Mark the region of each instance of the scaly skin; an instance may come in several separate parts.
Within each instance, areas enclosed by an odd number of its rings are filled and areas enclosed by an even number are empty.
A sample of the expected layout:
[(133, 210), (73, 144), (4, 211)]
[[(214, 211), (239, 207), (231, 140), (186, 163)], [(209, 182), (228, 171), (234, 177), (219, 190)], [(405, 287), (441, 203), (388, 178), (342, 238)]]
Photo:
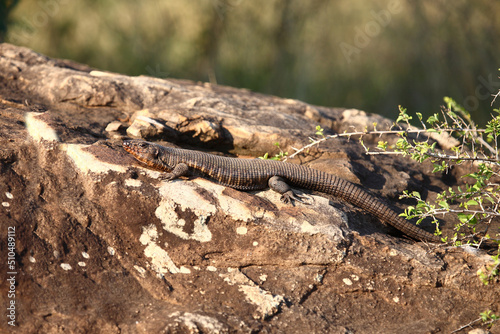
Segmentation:
[(300, 200), (300, 197), (294, 194), (289, 185), (321, 192), (335, 196), (364, 210), (401, 231), (410, 237), (421, 241), (440, 242), (440, 237), (419, 228), (403, 218), (385, 204), (358, 186), (334, 175), (307, 167), (278, 161), (255, 159), (242, 159), (218, 156), (196, 151), (165, 147), (160, 145), (138, 140), (124, 141), (123, 146), (125, 150), (133, 155), (136, 159), (150, 167), (167, 172), (165, 178), (170, 180), (184, 175), (198, 175), (226, 186), (241, 190), (253, 190), (264, 189), (268, 187), (282, 194), (282, 200), (287, 202), (293, 200)]

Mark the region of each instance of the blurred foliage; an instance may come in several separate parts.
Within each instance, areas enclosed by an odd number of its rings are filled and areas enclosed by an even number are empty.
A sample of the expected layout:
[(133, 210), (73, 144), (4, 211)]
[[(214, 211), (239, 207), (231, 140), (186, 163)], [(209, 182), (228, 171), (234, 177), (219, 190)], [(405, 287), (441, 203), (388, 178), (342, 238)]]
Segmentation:
[(336, 1), (316, 0), (207, 0), (175, 1), (171, 0), (115, 1), (22, 0), (10, 16), (7, 42), (26, 46), (53, 57), (69, 58), (102, 69), (133, 75), (140, 74), (215, 82), (280, 96), (300, 99), (313, 104), (338, 107), (353, 107), (395, 118), (400, 104), (428, 116), (439, 110), (443, 96), (450, 96), (469, 109), (477, 123), (484, 124), (489, 118), (491, 97), (500, 87), (497, 70), (500, 66), (498, 42), (500, 2), (488, 0), (421, 0), (340, 0)]
[(16, 5), (18, 2), (18, 0), (0, 0), (0, 42), (4, 42), (5, 36), (7, 29), (7, 19), (10, 13)]

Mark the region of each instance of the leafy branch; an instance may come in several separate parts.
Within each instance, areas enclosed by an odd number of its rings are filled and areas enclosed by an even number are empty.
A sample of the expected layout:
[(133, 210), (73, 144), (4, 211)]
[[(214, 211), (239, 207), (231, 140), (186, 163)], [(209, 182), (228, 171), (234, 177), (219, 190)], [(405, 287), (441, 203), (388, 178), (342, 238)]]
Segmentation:
[(500, 319), (500, 317), (495, 314), (490, 310), (486, 310), (486, 311), (480, 313), (480, 317), (457, 329), (451, 332), (452, 333), (456, 333), (461, 331), (465, 329), (465, 328), (469, 328), (473, 326), (473, 325), (477, 323), (482, 322), (482, 324), (488, 327), (488, 328), (492, 326), (492, 324)]
[(276, 142), (274, 145), (279, 149), (279, 153), (275, 154), (275, 156), (271, 157), (269, 157), (269, 153), (266, 152), (263, 156), (259, 157), (260, 159), (267, 160), (278, 160), (276, 161), (285, 160), (288, 154), (288, 152), (284, 152), (281, 148), (279, 142)]
[[(444, 100), (446, 104), (441, 110), (424, 121), (422, 114), (416, 113), (417, 120), (421, 125), (420, 129), (411, 124), (413, 117), (408, 114), (405, 108), (399, 107), (399, 116), (389, 130), (377, 130), (377, 124), (373, 124), (373, 130), (356, 131), (330, 135), (326, 135), (320, 126), (316, 127), (316, 138), (309, 138), (310, 143), (299, 149), (293, 147), (294, 153), (283, 158), (287, 159), (292, 158), (326, 141), (341, 137), (351, 138), (356, 136), (368, 155), (383, 154), (396, 154), (406, 156), (420, 163), (429, 160), (433, 166), (432, 173), (447, 172), (454, 166), (469, 164), (472, 172), (462, 175), (463, 185), (452, 187), (438, 194), (436, 201), (432, 203), (423, 200), (418, 192), (404, 192), (401, 198), (410, 198), (416, 201), (416, 205), (407, 207), (402, 215), (408, 219), (417, 219), (417, 224), (426, 219), (430, 219), (437, 225), (436, 234), (441, 235), (438, 225), (439, 220), (450, 214), (458, 217), (453, 236), (442, 239), (459, 247), (465, 243), (479, 248), (483, 242), (488, 240), (498, 244), (497, 256), (492, 266), (483, 271), (480, 277), (483, 282), (488, 282), (499, 274), (500, 233), (489, 234), (489, 229), (493, 220), (500, 218), (500, 161), (499, 156), (500, 110), (494, 109), (495, 113), (483, 129), (477, 127), (466, 110), (448, 96)], [(397, 138), (390, 143), (385, 140), (379, 140), (375, 152), (365, 145), (362, 138), (367, 135), (384, 136), (393, 136)], [(466, 227), (470, 232), (464, 233)]]
[[(444, 121), (439, 122), (439, 114), (434, 114), (426, 122), (433, 127), (429, 128), (423, 121), (420, 113), (416, 114), (423, 127), (422, 129), (415, 128), (409, 123), (413, 118), (406, 113), (406, 109), (399, 107), (400, 115), (390, 130), (376, 130), (377, 123), (373, 123), (374, 130), (356, 131), (330, 135), (324, 135), (324, 130), (318, 125), (315, 132), (320, 138), (316, 139), (309, 137), (310, 143), (299, 149), (292, 147), (295, 152), (284, 159), (290, 159), (328, 140), (343, 137), (350, 138), (354, 136), (360, 136), (360, 142), (365, 149), (366, 153), (370, 155), (383, 154), (391, 154), (408, 155), (420, 162), (430, 158), (443, 160), (472, 161), (482, 161), (492, 163), (500, 166), (500, 160), (498, 154), (498, 148), (496, 139), (500, 133), (500, 115), (492, 119), (485, 129), (478, 129), (473, 125), (468, 124), (465, 120), (449, 109), (443, 110)], [(378, 147), (381, 151), (371, 152), (364, 144), (361, 138), (366, 135), (395, 135), (400, 137), (394, 150), (387, 151), (388, 145), (387, 141), (379, 141)], [(456, 134), (461, 135), (464, 143), (470, 142), (474, 143), (478, 142), (489, 151), (496, 153), (493, 157), (486, 154), (481, 150), (460, 150), (459, 142), (451, 136)], [(447, 138), (452, 143), (451, 147), (455, 155), (447, 154), (437, 151), (436, 145), (445, 133)], [(408, 141), (409, 135), (416, 135), (417, 138), (426, 136), (426, 141)], [(484, 134), (489, 139), (495, 139), (494, 148), (483, 139)], [(430, 140), (434, 140), (433, 144), (429, 144)], [(454, 101), (447, 97), (447, 101)]]

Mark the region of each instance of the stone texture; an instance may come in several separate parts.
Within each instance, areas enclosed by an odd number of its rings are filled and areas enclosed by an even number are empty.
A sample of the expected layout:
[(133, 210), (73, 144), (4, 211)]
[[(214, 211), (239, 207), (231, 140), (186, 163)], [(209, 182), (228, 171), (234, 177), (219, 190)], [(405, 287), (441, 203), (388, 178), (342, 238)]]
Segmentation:
[[(311, 204), (291, 206), (279, 202), (279, 196), (270, 190), (244, 193), (197, 178), (162, 182), (159, 172), (143, 168), (121, 148), (121, 141), (127, 135), (201, 150), (248, 157), (277, 152), (276, 141), (286, 151), (305, 145), (319, 123), (329, 133), (377, 122), (379, 129), (391, 124), (390, 120), (358, 111), (326, 108), (228, 87), (177, 80), (127, 76), (97, 71), (80, 64), (49, 58), (10, 44), (0, 44), (0, 237), (5, 240), (8, 227), (16, 227), (16, 306), (18, 331), (25, 333), (95, 332), (100, 333), (257, 333), (287, 332), (292, 333), (423, 333), (450, 332), (478, 318), (481, 311), (500, 308), (498, 281), (484, 287), (475, 274), (489, 259), (483, 251), (473, 252), (456, 248), (435, 247), (411, 241), (363, 212), (333, 198), (310, 193)], [(431, 199), (448, 186), (446, 178), (428, 173), (431, 167), (392, 156), (367, 157), (357, 142), (340, 139), (323, 144), (292, 162), (304, 163), (359, 183), (401, 208), (406, 204), (396, 200), (403, 189), (418, 190)], [(1, 285), (0, 294), (5, 301), (8, 287)], [(451, 232), (453, 222), (445, 222), (445, 233)], [(2, 256), (8, 252), (3, 239), (0, 246)], [(0, 265), (1, 274), (9, 272), (3, 260)], [(0, 326), (7, 329), (5, 317)]]

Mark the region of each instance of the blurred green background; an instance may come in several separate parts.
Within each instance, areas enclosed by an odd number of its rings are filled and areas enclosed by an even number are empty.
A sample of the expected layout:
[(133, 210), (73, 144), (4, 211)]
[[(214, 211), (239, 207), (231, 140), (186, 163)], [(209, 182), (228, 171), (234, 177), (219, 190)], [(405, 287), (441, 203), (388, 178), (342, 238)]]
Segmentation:
[(500, 1), (486, 0), (421, 0), (340, 0), (336, 1), (316, 0), (222, 0), (162, 1), (154, 0), (132, 1), (93, 0), (79, 1), (57, 0), (1, 0), (0, 15), (3, 41), (28, 47), (52, 57), (67, 58), (101, 69), (132, 75), (146, 75), (207, 81), (300, 100), (323, 106), (357, 108), (395, 118), (399, 104), (408, 108), (409, 113), (420, 112), (427, 115), (440, 111), (444, 96), (450, 96), (469, 110), (478, 124), (484, 124), (492, 111), (492, 95), (500, 89), (499, 68)]

